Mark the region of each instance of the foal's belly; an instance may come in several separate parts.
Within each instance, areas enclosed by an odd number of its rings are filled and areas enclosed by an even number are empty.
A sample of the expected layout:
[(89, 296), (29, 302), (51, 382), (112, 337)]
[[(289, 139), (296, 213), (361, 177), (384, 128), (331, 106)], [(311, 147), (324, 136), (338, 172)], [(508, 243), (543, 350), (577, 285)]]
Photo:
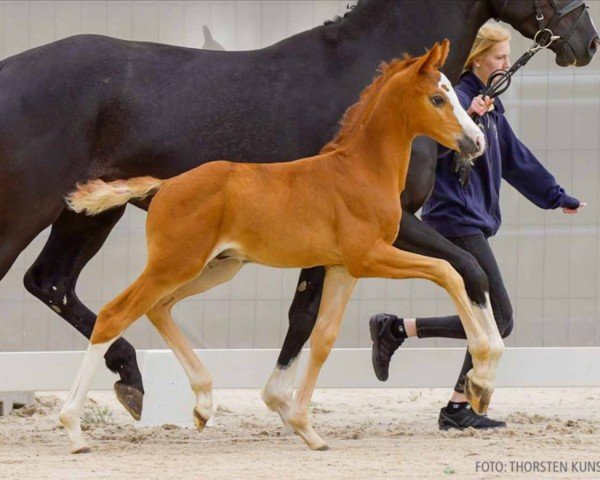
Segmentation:
[(306, 268), (323, 265), (339, 265), (343, 264), (342, 256), (334, 244), (322, 240), (309, 242), (303, 241), (297, 241), (285, 242), (264, 237), (258, 238), (246, 238), (242, 240), (226, 242), (227, 248), (217, 256), (224, 257), (235, 257), (242, 261), (280, 268)]

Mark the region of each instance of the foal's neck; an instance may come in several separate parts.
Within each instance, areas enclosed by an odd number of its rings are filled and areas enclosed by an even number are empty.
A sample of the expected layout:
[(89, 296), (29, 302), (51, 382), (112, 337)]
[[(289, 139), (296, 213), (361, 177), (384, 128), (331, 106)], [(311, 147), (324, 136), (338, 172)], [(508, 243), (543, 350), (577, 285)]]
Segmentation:
[(348, 157), (352, 163), (351, 170), (356, 171), (362, 169), (370, 172), (376, 177), (381, 185), (387, 184), (397, 190), (398, 195), (404, 190), (408, 171), (412, 142), (417, 133), (411, 125), (408, 112), (399, 110), (396, 103), (382, 96), (367, 119), (356, 130), (354, 136), (342, 147), (351, 154)]

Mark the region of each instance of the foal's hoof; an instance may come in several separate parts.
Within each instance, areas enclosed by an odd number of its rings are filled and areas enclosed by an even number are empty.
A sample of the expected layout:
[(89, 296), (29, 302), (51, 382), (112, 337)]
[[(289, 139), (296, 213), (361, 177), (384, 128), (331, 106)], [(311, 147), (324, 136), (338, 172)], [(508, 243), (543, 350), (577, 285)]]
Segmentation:
[(318, 451), (327, 451), (331, 448), (327, 445), (325, 444), (313, 450)]
[(136, 388), (126, 384), (119, 380), (114, 384), (114, 388), (117, 398), (119, 401), (136, 421), (140, 421), (142, 411), (144, 394)]
[(85, 446), (84, 446), (71, 451), (72, 454), (80, 454), (91, 453), (91, 449), (89, 447)]
[(486, 382), (479, 383), (472, 379), (472, 375), (467, 374), (465, 385), (465, 394), (469, 400), (472, 408), (477, 414), (482, 415), (486, 414), (494, 389)]
[(198, 431), (202, 431), (206, 425), (208, 421), (208, 417), (206, 417), (202, 416), (194, 407), (193, 413), (194, 421), (196, 427)]

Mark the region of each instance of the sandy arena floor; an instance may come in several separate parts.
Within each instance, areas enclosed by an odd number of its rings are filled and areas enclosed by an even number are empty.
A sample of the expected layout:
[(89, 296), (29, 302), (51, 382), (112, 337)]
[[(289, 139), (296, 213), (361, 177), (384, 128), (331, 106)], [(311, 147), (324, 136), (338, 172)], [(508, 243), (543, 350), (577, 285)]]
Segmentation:
[[(138, 428), (109, 392), (94, 392), (86, 407), (87, 434), (93, 453), (84, 455), (69, 455), (66, 433), (58, 423), (58, 412), (65, 395), (39, 394), (36, 406), (24, 408), (0, 419), (0, 479), (13, 480), (58, 479), (246, 479), (297, 479), (458, 478), (561, 478), (565, 479), (600, 478), (600, 388), (579, 389), (497, 389), (490, 415), (507, 419), (509, 427), (503, 431), (481, 432), (470, 430), (462, 432), (440, 432), (435, 421), (449, 391), (437, 389), (369, 389), (317, 390), (311, 407), (313, 423), (317, 431), (328, 440), (331, 451), (311, 452), (296, 435), (282, 437), (278, 417), (264, 407), (257, 390), (221, 390), (215, 392), (215, 424), (203, 432), (167, 425), (151, 428)], [(553, 464), (554, 473), (547, 471), (526, 472), (522, 469), (536, 469), (534, 462), (566, 462)], [(485, 473), (480, 470), (486, 461), (499, 462), (494, 466), (504, 472)]]

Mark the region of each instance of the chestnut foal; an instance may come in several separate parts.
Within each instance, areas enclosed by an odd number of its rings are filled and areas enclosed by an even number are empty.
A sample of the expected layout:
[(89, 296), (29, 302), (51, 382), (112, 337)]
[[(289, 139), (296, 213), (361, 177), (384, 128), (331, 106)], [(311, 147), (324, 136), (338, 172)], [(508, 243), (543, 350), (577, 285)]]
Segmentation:
[(483, 135), (461, 107), (447, 78), (438, 71), (448, 55), (449, 41), (442, 42), (421, 57), (396, 60), (382, 66), (382, 74), (361, 94), (360, 101), (348, 110), (339, 135), (321, 155), (289, 163), (273, 164), (244, 164), (221, 161), (211, 162), (166, 181), (148, 177), (112, 182), (94, 180), (80, 187), (66, 199), (71, 209), (92, 215), (134, 199), (154, 194), (147, 221), (148, 259), (145, 270), (131, 286), (100, 310), (85, 358), (60, 416), (70, 438), (72, 453), (89, 451), (81, 433), (79, 416), (94, 372), (110, 345), (139, 317), (146, 314), (179, 359), (197, 396), (193, 413), (196, 426), (201, 431), (211, 414), (213, 380), (171, 318), (170, 309), (181, 299), (206, 290), (233, 277), (245, 262), (280, 267), (309, 267), (323, 264), (327, 269), (319, 316), (311, 338), (310, 360), (300, 389), (290, 405), (272, 405), (312, 449), (327, 449), (326, 444), (309, 425), (307, 409), (319, 373), (337, 336), (344, 311), (358, 277), (428, 278), (449, 291), (464, 324), (475, 365), (469, 376), (469, 394), (475, 408), (484, 411), (492, 393), (496, 364), (504, 346), (488, 310), (472, 305), (460, 277), (448, 262), (401, 251), (393, 247), (402, 213), (399, 198), (405, 185), (412, 139), (417, 135), (426, 134), (447, 147), (475, 156), (484, 149)]

